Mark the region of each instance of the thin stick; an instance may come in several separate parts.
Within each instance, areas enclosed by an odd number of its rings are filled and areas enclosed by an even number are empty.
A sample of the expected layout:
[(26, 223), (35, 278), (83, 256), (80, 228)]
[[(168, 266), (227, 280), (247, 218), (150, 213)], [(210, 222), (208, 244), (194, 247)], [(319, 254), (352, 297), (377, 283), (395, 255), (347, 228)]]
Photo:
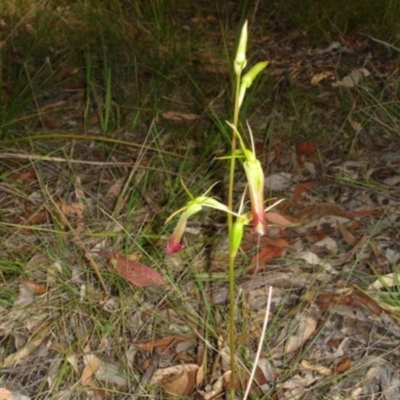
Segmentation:
[(251, 373), (243, 400), (246, 400), (248, 396), (251, 389), (252, 382), (253, 382), (258, 363), (261, 353), (264, 340), (267, 326), (268, 324), (268, 318), (270, 310), (271, 301), (272, 295), (272, 286), (269, 286), (268, 299), (265, 316), (261, 335), (260, 339), (259, 344)]

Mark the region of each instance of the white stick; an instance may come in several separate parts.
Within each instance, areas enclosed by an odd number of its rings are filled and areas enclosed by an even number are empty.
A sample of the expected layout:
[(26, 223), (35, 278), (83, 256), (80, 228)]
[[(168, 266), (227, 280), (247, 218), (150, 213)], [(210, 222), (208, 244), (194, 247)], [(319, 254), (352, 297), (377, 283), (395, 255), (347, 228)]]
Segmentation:
[(269, 286), (268, 299), (265, 316), (261, 335), (256, 355), (251, 373), (243, 400), (246, 400), (249, 394), (254, 377), (262, 349), (262, 347), (268, 323), (268, 317), (270, 309), (272, 294), (272, 286)]

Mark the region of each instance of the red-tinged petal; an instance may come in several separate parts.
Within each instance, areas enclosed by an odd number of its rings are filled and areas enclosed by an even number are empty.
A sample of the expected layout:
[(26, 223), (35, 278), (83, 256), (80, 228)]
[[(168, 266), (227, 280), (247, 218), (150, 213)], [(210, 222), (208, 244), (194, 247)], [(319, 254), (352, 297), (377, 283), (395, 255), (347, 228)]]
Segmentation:
[(267, 234), (268, 230), (268, 223), (265, 214), (264, 210), (261, 212), (254, 212), (252, 213), (253, 217), (253, 233), (260, 235), (258, 236), (263, 236)]
[(166, 252), (168, 256), (178, 252), (184, 249), (185, 247), (182, 240), (186, 226), (187, 219), (190, 215), (190, 211), (186, 210), (181, 216), (176, 226), (174, 231), (167, 241)]
[(175, 237), (171, 236), (167, 243), (166, 250), (167, 255), (169, 256), (175, 253), (182, 251), (185, 247), (185, 245), (181, 242), (174, 240), (174, 238)]
[(255, 157), (253, 153), (249, 152), (247, 156), (248, 158), (244, 163), (244, 167), (248, 184), (253, 220), (253, 232), (263, 237), (267, 232), (268, 226), (264, 210), (263, 200), (264, 198), (264, 176), (261, 164)]

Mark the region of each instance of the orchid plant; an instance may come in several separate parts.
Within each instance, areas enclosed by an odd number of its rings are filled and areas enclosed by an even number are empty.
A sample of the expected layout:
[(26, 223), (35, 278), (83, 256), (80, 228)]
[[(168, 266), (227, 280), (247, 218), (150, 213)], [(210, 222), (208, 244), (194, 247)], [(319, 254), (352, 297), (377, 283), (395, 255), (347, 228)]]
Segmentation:
[[(247, 90), (256, 78), (267, 66), (269, 62), (260, 62), (255, 65), (246, 73), (242, 76), (243, 72), (247, 65), (246, 52), (248, 37), (248, 26), (246, 21), (242, 28), (233, 68), (236, 80), (235, 81), (234, 113), (232, 122), (227, 122), (232, 131), (231, 154), (220, 159), (230, 159), (228, 204), (226, 205), (209, 196), (208, 192), (201, 196), (194, 198), (183, 184), (191, 199), (185, 206), (171, 215), (167, 221), (181, 213), (178, 224), (168, 240), (166, 250), (167, 254), (171, 255), (184, 249), (183, 237), (188, 219), (206, 207), (212, 208), (227, 213), (229, 248), (229, 284), (230, 306), (229, 346), (231, 355), (231, 388), (230, 397), (234, 400), (236, 366), (235, 359), (236, 342), (235, 325), (235, 273), (234, 269), (235, 261), (244, 233), (244, 227), (253, 222), (253, 233), (262, 236), (268, 232), (268, 225), (264, 205), (264, 175), (261, 163), (256, 157), (252, 135), (250, 133), (251, 149), (247, 148), (239, 129), (239, 112)], [(246, 177), (251, 206), (251, 213), (245, 212), (243, 197), (237, 212), (234, 211), (233, 196), (235, 163), (238, 158), (242, 160)]]

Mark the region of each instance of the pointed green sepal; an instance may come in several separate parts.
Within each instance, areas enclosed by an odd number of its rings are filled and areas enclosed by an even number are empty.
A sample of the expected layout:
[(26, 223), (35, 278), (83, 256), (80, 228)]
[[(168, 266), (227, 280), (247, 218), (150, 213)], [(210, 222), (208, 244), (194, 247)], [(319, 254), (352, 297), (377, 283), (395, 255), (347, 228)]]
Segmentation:
[(264, 61), (266, 62), (260, 62), (253, 66), (243, 77), (241, 83), (241, 87), (244, 86), (249, 89), (255, 79), (259, 74), (259, 73), (267, 67), (268, 63), (268, 61)]
[(247, 20), (246, 20), (243, 26), (240, 37), (237, 51), (235, 60), (234, 61), (234, 70), (236, 75), (239, 76), (242, 71), (246, 66), (247, 62), (246, 57), (246, 50), (247, 46), (248, 36)]

